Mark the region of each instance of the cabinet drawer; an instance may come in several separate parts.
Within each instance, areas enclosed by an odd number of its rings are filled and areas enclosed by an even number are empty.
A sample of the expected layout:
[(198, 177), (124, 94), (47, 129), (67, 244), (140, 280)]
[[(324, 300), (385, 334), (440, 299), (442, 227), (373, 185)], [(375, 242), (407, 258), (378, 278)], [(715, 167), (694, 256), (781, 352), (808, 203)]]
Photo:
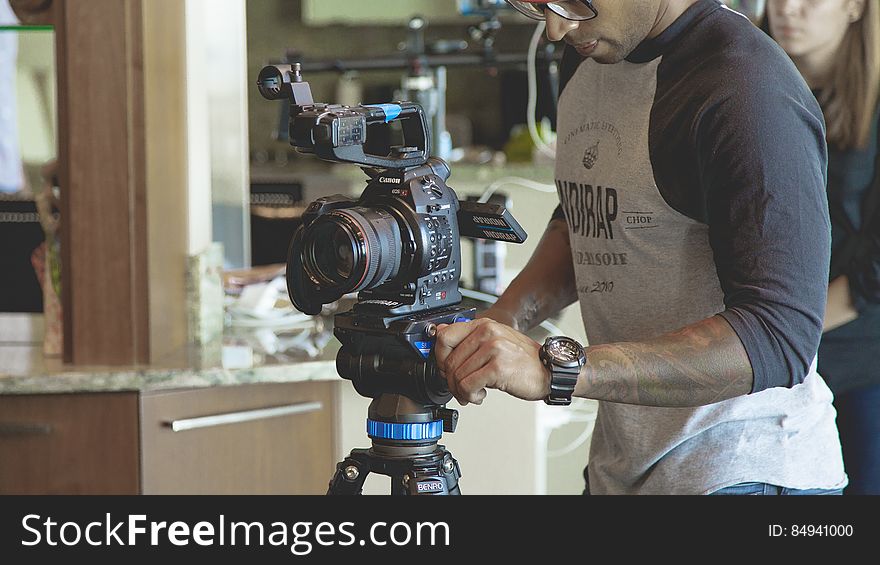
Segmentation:
[(145, 494), (324, 494), (335, 467), (335, 382), (308, 382), (288, 384), (263, 384), (144, 394), (141, 401), (142, 445), (142, 489)]
[(138, 415), (138, 397), (136, 393), (0, 396), (0, 494), (137, 494), (139, 490)]

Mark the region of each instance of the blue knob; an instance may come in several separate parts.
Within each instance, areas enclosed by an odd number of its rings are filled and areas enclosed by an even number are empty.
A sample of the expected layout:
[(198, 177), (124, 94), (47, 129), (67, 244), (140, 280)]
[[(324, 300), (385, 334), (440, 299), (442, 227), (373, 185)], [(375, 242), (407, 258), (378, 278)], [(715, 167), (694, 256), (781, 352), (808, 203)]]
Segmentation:
[(396, 440), (435, 440), (442, 438), (443, 426), (443, 421), (439, 420), (422, 423), (391, 423), (376, 421), (367, 419), (367, 435), (372, 438)]

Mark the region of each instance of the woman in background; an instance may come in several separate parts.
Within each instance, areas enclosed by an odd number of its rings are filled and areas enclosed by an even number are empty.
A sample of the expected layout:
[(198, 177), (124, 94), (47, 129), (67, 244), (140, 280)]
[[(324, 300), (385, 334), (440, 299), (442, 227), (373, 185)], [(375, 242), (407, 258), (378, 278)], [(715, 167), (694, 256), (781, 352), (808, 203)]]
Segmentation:
[[(824, 331), (818, 358), (818, 369), (834, 393), (845, 466), (850, 482), (844, 494), (880, 494), (880, 251), (875, 237), (869, 253), (849, 262), (847, 248), (854, 238), (863, 237), (869, 197), (874, 192), (878, 149), (878, 93), (880, 89), (880, 3), (876, 0), (768, 0), (765, 28), (789, 55), (815, 94), (825, 114), (829, 150), (828, 194), (832, 223), (832, 262)], [(880, 233), (880, 221), (870, 231)]]

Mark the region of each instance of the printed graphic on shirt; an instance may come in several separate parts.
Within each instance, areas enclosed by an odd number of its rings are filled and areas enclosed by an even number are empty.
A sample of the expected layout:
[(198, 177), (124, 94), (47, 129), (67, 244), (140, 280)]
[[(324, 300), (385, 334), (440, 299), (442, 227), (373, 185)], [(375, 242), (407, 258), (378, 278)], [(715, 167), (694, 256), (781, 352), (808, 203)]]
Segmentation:
[(592, 169), (596, 162), (598, 158), (599, 154), (599, 141), (595, 145), (591, 146), (585, 151), (583, 160), (583, 164), (586, 169)]
[(571, 231), (585, 237), (594, 238), (614, 239), (615, 224), (618, 216), (618, 191), (610, 187), (594, 186), (573, 181), (565, 181), (557, 180), (556, 183), (569, 226)]
[(582, 123), (579, 127), (568, 132), (562, 141), (562, 145), (567, 145), (571, 143), (584, 145), (582, 164), (588, 170), (593, 169), (600, 157), (605, 155), (618, 161), (622, 153), (622, 143), (620, 133), (613, 123), (605, 121), (591, 121)]

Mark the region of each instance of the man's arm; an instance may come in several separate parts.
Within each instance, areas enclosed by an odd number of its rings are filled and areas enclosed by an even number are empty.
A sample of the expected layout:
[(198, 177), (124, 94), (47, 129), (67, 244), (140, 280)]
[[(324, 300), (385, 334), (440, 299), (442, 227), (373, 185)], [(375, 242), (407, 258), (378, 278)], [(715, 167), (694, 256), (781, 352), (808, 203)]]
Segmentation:
[(587, 348), (587, 362), (581, 373), (575, 392), (576, 396), (616, 402), (650, 406), (689, 407), (705, 405), (747, 394), (751, 391), (753, 382), (752, 368), (747, 354), (740, 340), (729, 324), (721, 316), (715, 316), (654, 339), (636, 343), (616, 343)]
[[(641, 342), (604, 344), (587, 348), (587, 363), (581, 371), (574, 396), (612, 402), (667, 407), (701, 406), (750, 393), (752, 386), (752, 370), (748, 355), (733, 329), (721, 316), (715, 316), (654, 339)], [(488, 388), (498, 389), (525, 400), (542, 400), (549, 391), (549, 373), (538, 358), (539, 344), (516, 330), (492, 320), (483, 320), (440, 327), (435, 355), (441, 372), (446, 377), (450, 391), (461, 404), (482, 403)]]
[(567, 224), (562, 220), (555, 219), (551, 221), (526, 266), (512, 282), (494, 305), (478, 316), (482, 318), (490, 318), (520, 331), (528, 331), (548, 317), (560, 311), (577, 300), (577, 294)]

